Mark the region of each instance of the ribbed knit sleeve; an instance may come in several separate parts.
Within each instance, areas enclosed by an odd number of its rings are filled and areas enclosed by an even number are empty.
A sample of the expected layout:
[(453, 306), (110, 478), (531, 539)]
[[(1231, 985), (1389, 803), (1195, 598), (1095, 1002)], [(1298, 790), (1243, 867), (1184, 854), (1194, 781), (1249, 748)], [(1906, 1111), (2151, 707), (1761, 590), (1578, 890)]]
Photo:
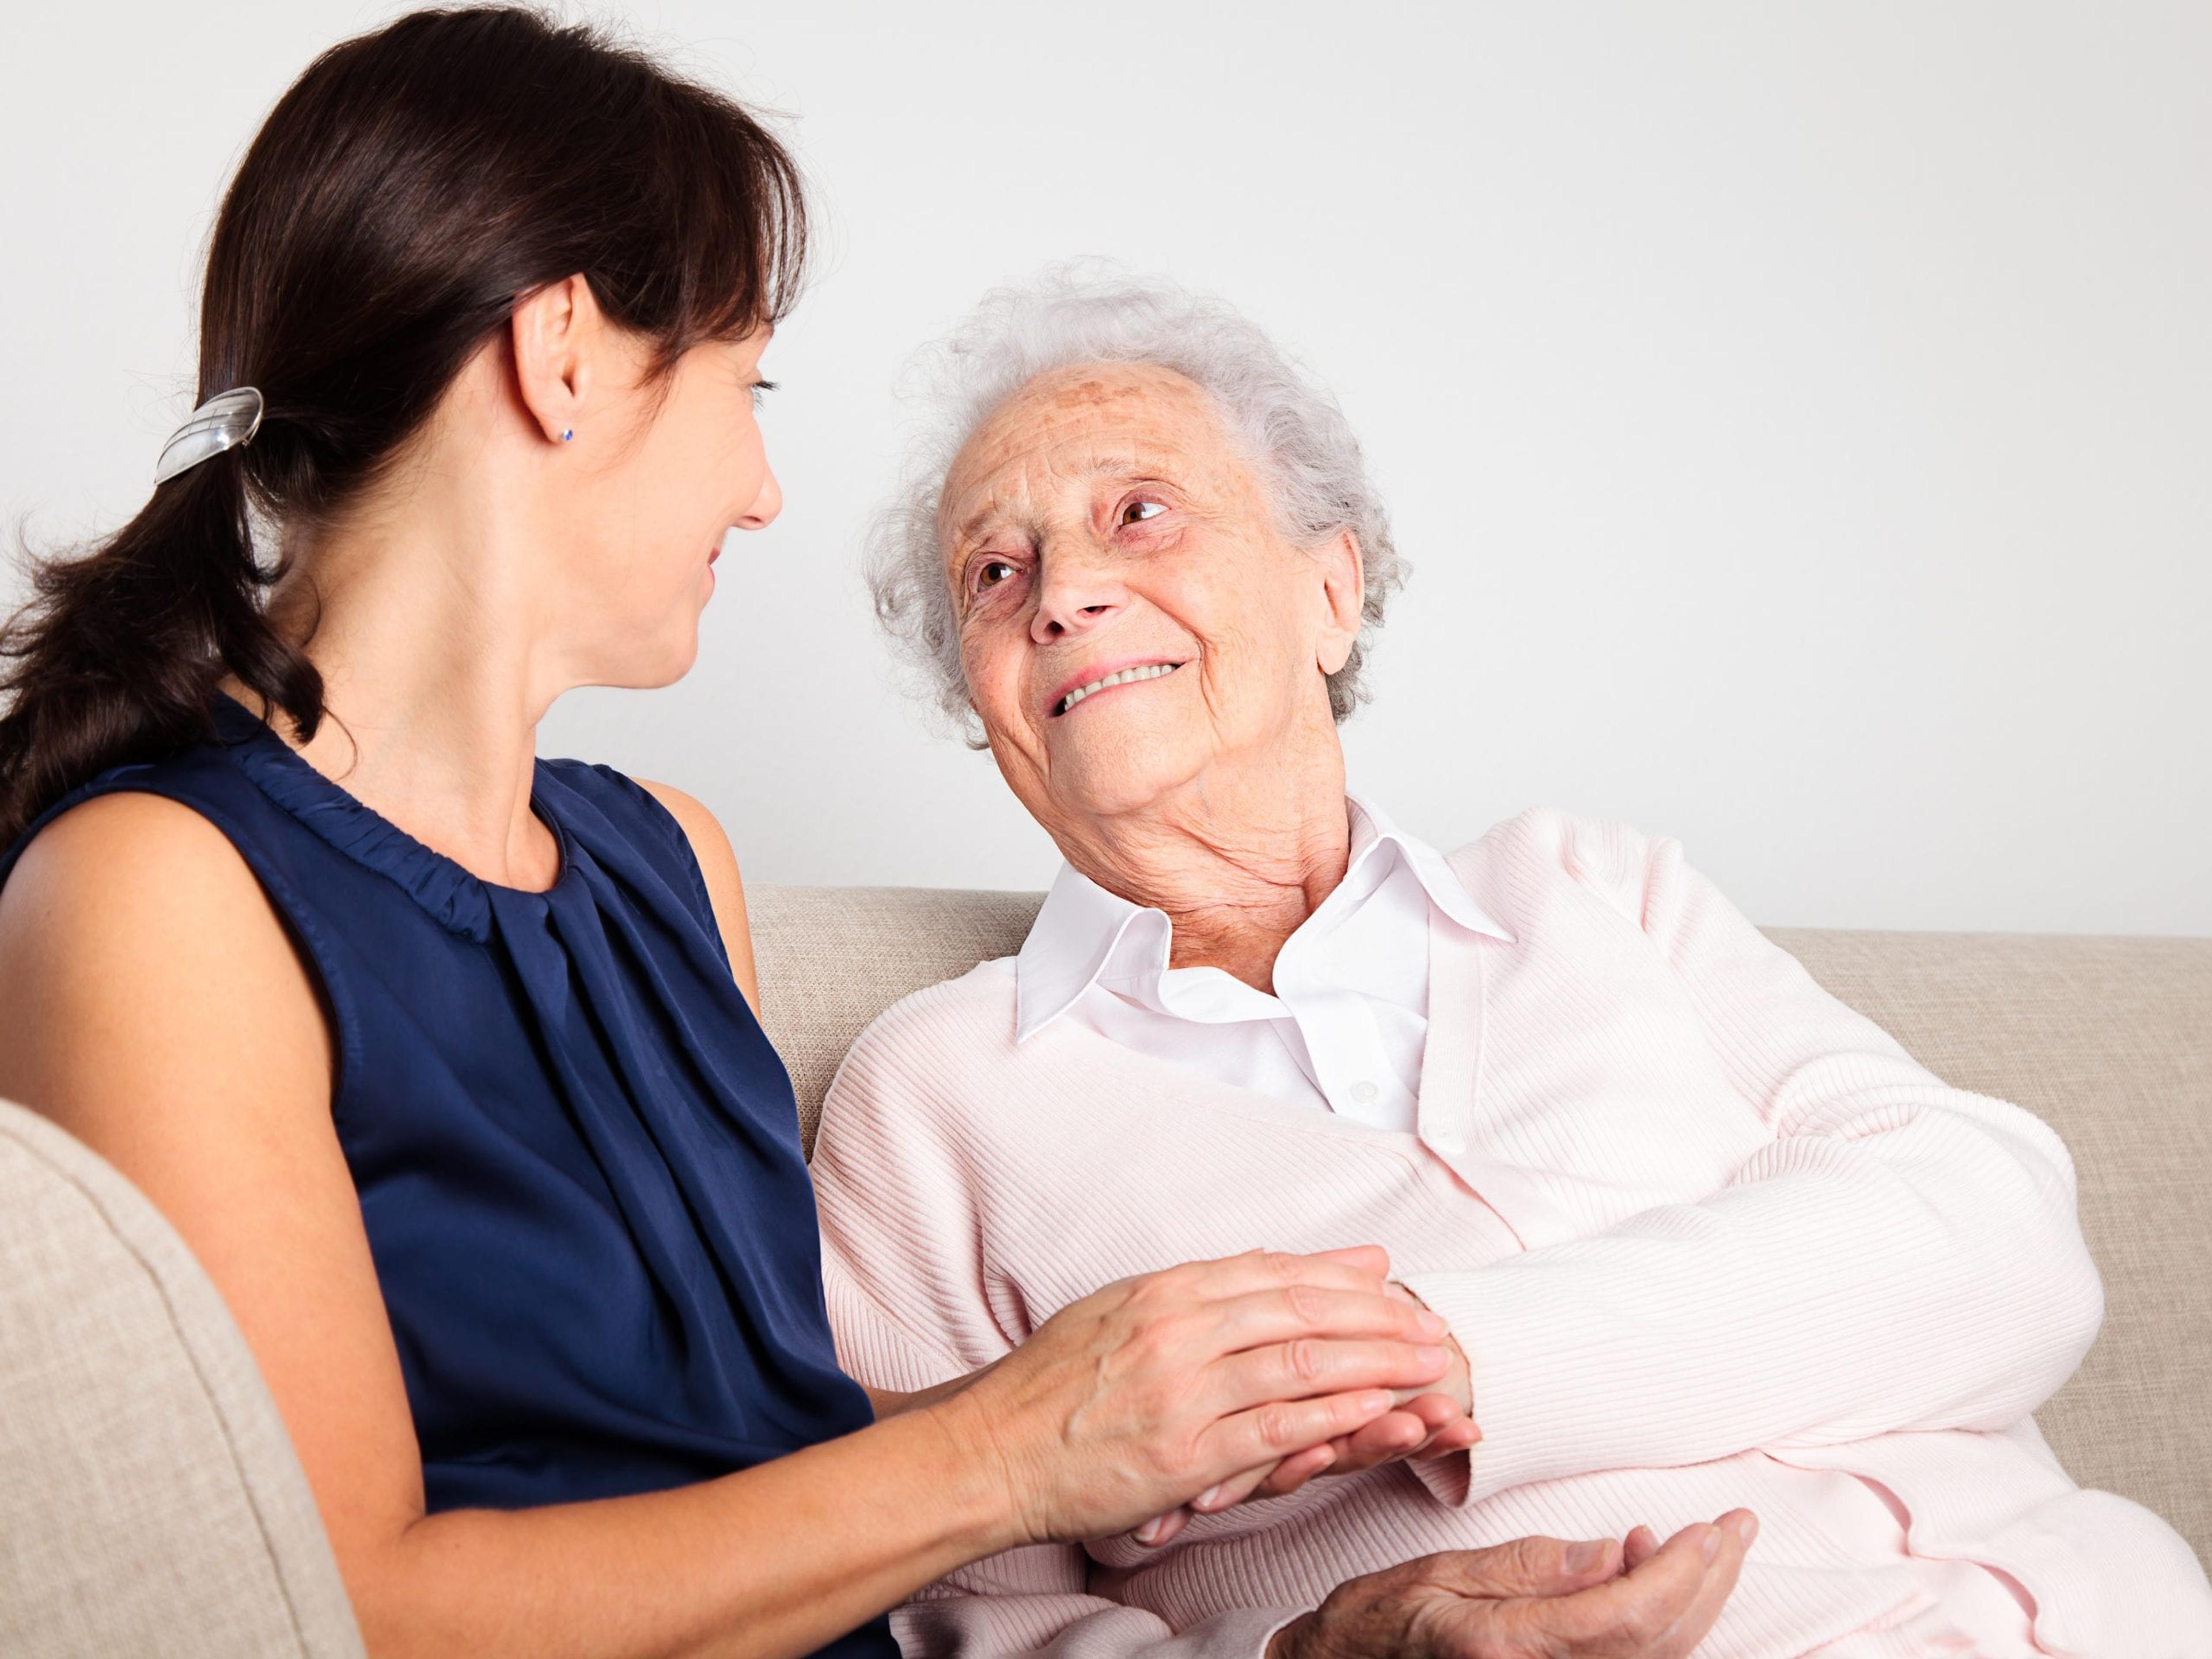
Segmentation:
[[(1602, 1469), (1692, 1465), (1753, 1449), (1843, 1443), (1897, 1430), (2000, 1429), (2025, 1417), (2059, 1388), (2087, 1351), (2102, 1318), (2101, 1287), (2076, 1225), (2073, 1166), (2057, 1136), (2021, 1109), (1946, 1086), (1878, 1028), (1827, 994), (1683, 861), (1678, 845), (1605, 826), (1575, 825), (1565, 854), (1569, 872), (1589, 891), (1635, 921), (1678, 979), (1735, 1087), (1759, 1113), (1771, 1137), (1704, 1201), (1653, 1207), (1590, 1237), (1549, 1243), (1472, 1270), (1408, 1274), (1410, 1288), (1449, 1320), (1470, 1360), (1482, 1442), (1472, 1455), (1469, 1502), (1524, 1483)], [(1526, 836), (1505, 857), (1550, 860), (1558, 850)], [(1558, 882), (1558, 863), (1508, 878)]]
[[(848, 1056), (826, 1099), (812, 1166), (823, 1232), (825, 1291), (842, 1365), (866, 1387), (910, 1392), (968, 1373), (1012, 1351), (990, 1304), (975, 1206), (988, 1191), (986, 1149), (963, 1142), (957, 1115), (933, 1110), (934, 1068), (901, 1038), (902, 1022), (895, 1015)], [(1012, 1550), (947, 1576), (894, 1614), (894, 1628), (907, 1659), (1008, 1659), (1022, 1654), (1057, 1659), (1259, 1659), (1273, 1634), (1304, 1608), (1236, 1608), (1176, 1631), (1157, 1615), (1086, 1593), (1091, 1561), (1081, 1547), (1050, 1545)]]

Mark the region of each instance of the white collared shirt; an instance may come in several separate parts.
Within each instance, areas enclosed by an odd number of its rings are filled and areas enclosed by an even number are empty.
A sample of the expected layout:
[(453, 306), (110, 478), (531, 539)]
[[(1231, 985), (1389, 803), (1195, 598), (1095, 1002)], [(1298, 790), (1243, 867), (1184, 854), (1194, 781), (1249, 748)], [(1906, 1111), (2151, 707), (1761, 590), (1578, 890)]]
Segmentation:
[(1511, 936), (1475, 903), (1436, 850), (1396, 830), (1370, 803), (1349, 796), (1350, 851), (1345, 879), (1286, 940), (1274, 963), (1271, 996), (1213, 967), (1170, 969), (1171, 921), (1160, 909), (1138, 908), (1064, 864), (1017, 960), (1018, 1042), (1059, 1019), (1071, 1019), (1119, 1044), (1297, 1107), (1334, 1113), (1380, 1129), (1414, 1132), (1430, 1000), (1429, 932), (1433, 918), (1504, 940)]

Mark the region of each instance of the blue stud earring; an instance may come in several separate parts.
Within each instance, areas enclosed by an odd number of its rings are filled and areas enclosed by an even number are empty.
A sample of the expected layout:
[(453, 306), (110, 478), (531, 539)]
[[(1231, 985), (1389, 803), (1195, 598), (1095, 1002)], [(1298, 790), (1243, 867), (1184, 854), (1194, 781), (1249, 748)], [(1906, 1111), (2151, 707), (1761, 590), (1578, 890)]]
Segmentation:
[(574, 434), (574, 428), (565, 428), (561, 434), (561, 439), (564, 443), (573, 441)]

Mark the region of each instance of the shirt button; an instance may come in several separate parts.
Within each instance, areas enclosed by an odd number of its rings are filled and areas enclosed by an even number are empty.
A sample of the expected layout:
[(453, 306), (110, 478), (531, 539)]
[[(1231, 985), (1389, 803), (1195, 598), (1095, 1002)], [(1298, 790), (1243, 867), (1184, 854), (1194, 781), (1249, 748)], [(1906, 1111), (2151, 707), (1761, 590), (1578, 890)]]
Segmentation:
[(1455, 1130), (1445, 1128), (1426, 1134), (1425, 1138), (1439, 1152), (1447, 1156), (1456, 1156), (1465, 1150), (1464, 1138)]
[(1352, 1083), (1348, 1091), (1351, 1100), (1362, 1105), (1370, 1103), (1377, 1097), (1378, 1091), (1376, 1085), (1370, 1081), (1363, 1079)]

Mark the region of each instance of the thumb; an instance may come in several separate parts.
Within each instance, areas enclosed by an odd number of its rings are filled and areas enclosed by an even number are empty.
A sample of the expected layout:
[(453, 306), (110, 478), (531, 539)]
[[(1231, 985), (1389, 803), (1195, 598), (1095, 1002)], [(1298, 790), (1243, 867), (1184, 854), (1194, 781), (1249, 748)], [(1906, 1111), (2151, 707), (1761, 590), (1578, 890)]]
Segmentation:
[(1572, 1594), (1615, 1577), (1624, 1566), (1621, 1544), (1613, 1540), (1571, 1541), (1533, 1535), (1480, 1550), (1454, 1553), (1443, 1559), (1452, 1564), (1444, 1583), (1461, 1594), (1480, 1598), (1547, 1597)]

